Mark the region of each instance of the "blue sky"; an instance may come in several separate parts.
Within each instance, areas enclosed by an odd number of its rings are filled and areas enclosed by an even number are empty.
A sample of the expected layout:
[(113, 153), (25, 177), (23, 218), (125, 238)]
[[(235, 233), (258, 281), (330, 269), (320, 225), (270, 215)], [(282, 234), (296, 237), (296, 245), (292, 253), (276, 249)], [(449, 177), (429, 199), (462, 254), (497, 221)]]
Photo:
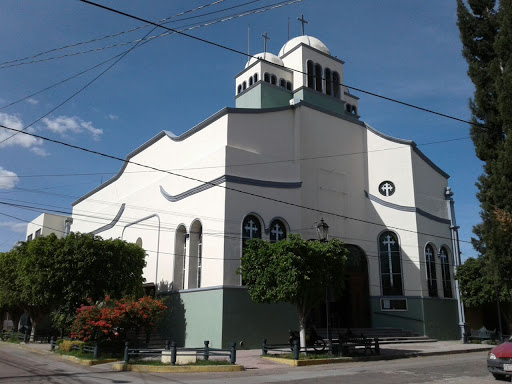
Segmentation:
[[(248, 29), (250, 25), (250, 51), (254, 54), (263, 51), (262, 32), (269, 34), (268, 51), (276, 54), (287, 40), (289, 18), (291, 38), (301, 34), (298, 18), (303, 13), (307, 21), (306, 34), (319, 38), (335, 56), (345, 61), (344, 84), (469, 120), (468, 101), (474, 89), (467, 76), (456, 24), (456, 2), (444, 0), (357, 0), (304, 0), (284, 7), (233, 19), (191, 30), (186, 33), (246, 52)], [(123, 158), (130, 152), (163, 129), (180, 134), (226, 106), (234, 106), (234, 76), (245, 67), (246, 57), (183, 36), (171, 35), (155, 39), (135, 49), (77, 96), (29, 128), (32, 132)], [(71, 202), (100, 184), (119, 170), (121, 163), (21, 135), (0, 144), (0, 202), (19, 204), (69, 211)], [(360, 98), (359, 111), (362, 119), (383, 133), (400, 138), (414, 140), (425, 154), (450, 175), (449, 183), (454, 193), (461, 240), (470, 241), (472, 226), (480, 221), (475, 182), (483, 167), (475, 155), (467, 124), (453, 121), (353, 91)], [(93, 39), (138, 27), (143, 23), (72, 0), (3, 0), (0, 15), (0, 28), (2, 36), (2, 63), (29, 57), (48, 50)], [(152, 29), (142, 28), (131, 32), (24, 60), (0, 65), (0, 107), (47, 87), (123, 52), (134, 44), (105, 48), (139, 39)], [(0, 124), (18, 128), (28, 125), (60, 104), (106, 68), (108, 64), (0, 111)], [(103, 1), (102, 4), (154, 21), (215, 2), (211, 0), (137, 1)], [(26, 222), (0, 214), (0, 251), (7, 251), (19, 240), (24, 240)], [(259, 0), (240, 7), (209, 15), (170, 23), (169, 27), (178, 29), (281, 2), (277, 0)], [(171, 20), (200, 15), (240, 5), (251, 0), (225, 0)], [(0, 205), (0, 212), (29, 222), (40, 212)], [(471, 245), (461, 242), (463, 257), (477, 256)], [(49, 60), (45, 59), (90, 50), (95, 51)], [(0, 129), (0, 141), (12, 134)], [(44, 61), (18, 65), (35, 59)]]

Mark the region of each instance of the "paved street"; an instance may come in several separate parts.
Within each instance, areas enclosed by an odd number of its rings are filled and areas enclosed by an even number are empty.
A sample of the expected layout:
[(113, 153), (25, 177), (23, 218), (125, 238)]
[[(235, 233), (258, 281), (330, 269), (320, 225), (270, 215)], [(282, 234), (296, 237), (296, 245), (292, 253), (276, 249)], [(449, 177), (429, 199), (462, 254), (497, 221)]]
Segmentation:
[(194, 383), (198, 384), (237, 383), (249, 384), (266, 383), (370, 383), (389, 384), (413, 383), (452, 384), (461, 383), (468, 384), (495, 383), (494, 379), (487, 371), (485, 363), (486, 352), (477, 352), (453, 355), (435, 356), (383, 361), (348, 363), (325, 366), (315, 366), (294, 368), (278, 365), (261, 369), (250, 369), (244, 372), (235, 373), (181, 374), (143, 374), (123, 372), (112, 372), (109, 365), (85, 367), (61, 360), (50, 354), (43, 354), (13, 346), (0, 344), (0, 383), (128, 383), (178, 383), (183, 384)]

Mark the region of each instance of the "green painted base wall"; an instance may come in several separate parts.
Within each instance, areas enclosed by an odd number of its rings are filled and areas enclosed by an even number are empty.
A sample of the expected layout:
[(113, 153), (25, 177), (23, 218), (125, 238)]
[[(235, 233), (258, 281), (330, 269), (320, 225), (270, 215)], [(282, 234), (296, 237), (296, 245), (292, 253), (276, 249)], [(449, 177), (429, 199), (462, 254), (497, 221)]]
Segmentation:
[(338, 114), (345, 114), (345, 103), (340, 100), (334, 98), (321, 93), (307, 88), (303, 88), (295, 93), (294, 97), (305, 101), (309, 103)]
[(373, 297), (370, 299), (372, 318), (372, 326), (376, 328), (388, 327), (393, 328), (400, 328), (413, 331), (419, 334), (440, 340), (456, 340), (460, 339), (459, 323), (456, 300), (451, 299), (429, 298), (407, 298), (408, 311), (382, 311), (380, 307), (380, 297)]
[(262, 340), (266, 338), (271, 344), (288, 343), (289, 329), (298, 330), (298, 318), (296, 310), (292, 305), (283, 303), (279, 304), (257, 304), (252, 301), (249, 296), (247, 290), (243, 289), (229, 289), (224, 289), (223, 328), (223, 333), (222, 340), (225, 347), (229, 346), (232, 341), (236, 342), (238, 347), (240, 341), (243, 341), (243, 348), (260, 348)]

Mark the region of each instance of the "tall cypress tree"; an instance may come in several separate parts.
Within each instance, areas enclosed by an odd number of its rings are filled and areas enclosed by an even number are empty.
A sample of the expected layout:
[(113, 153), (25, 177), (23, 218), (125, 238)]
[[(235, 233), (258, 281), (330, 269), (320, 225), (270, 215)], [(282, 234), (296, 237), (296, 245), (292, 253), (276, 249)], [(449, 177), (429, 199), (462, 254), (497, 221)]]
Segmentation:
[(484, 259), (487, 269), (483, 273), (492, 275), (497, 287), (504, 288), (512, 292), (512, 236), (505, 229), (502, 222), (497, 220), (496, 211), (508, 213), (512, 213), (512, 24), (512, 4), (509, 0), (501, 1), (498, 8), (496, 0), (467, 0), (467, 7), (463, 0), (457, 0), (458, 10), (458, 25), (463, 46), (463, 55), (468, 63), (468, 74), (475, 86), (474, 96), (469, 102), (473, 123), (470, 131), (477, 155), (484, 163), (484, 172), (479, 178), (477, 184), (479, 190), (477, 196), (480, 202), (482, 222), (472, 229), (477, 237), (473, 242), (474, 247)]

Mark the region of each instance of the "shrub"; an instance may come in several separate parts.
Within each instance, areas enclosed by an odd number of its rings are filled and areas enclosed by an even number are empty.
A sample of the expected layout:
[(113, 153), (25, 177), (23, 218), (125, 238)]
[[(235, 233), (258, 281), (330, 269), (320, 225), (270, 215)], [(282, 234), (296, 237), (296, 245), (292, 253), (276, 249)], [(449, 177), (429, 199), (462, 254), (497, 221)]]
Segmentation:
[(59, 345), (59, 351), (63, 353), (67, 353), (72, 351), (72, 348), (75, 346), (79, 346), (80, 348), (83, 343), (82, 341), (76, 340), (63, 340)]

